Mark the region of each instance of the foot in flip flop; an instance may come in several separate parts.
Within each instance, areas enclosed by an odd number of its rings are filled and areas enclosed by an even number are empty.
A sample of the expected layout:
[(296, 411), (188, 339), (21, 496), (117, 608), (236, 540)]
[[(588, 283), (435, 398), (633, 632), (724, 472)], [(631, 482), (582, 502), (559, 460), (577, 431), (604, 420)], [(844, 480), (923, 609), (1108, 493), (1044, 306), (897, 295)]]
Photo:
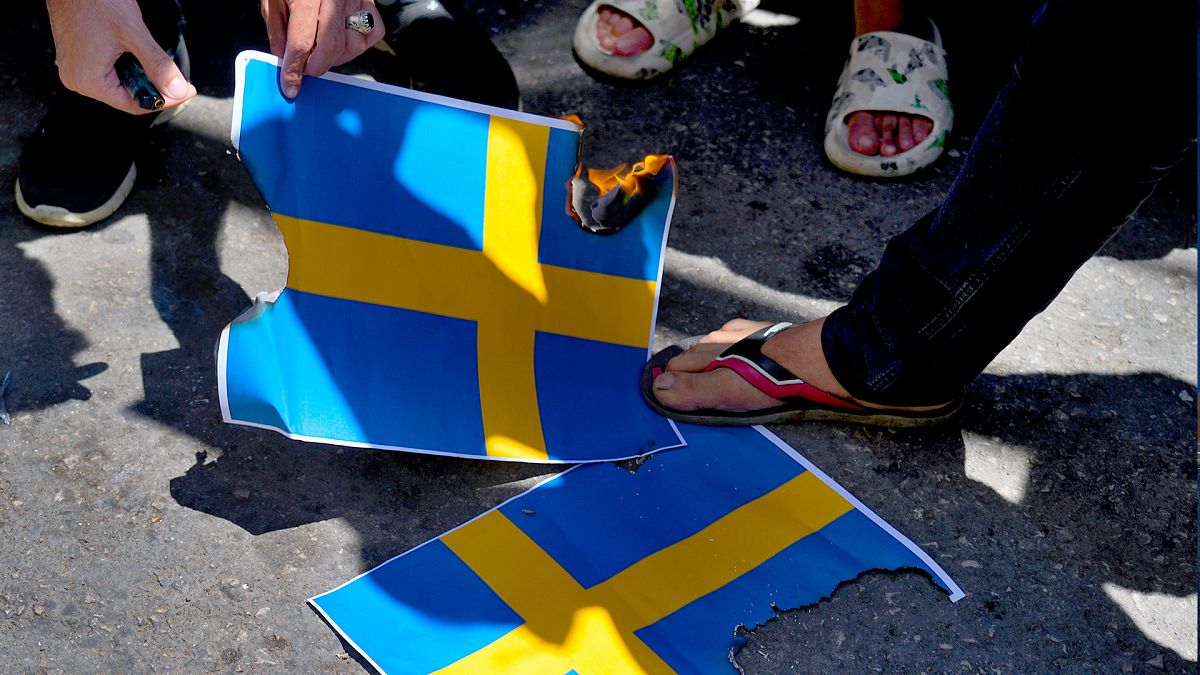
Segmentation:
[(651, 79), (668, 71), (714, 37), (717, 32), (756, 7), (759, 0), (594, 0), (581, 16), (576, 28), (573, 40), (574, 54), (585, 67), (604, 76), (633, 80)]
[(949, 97), (946, 58), (936, 26), (930, 22), (930, 41), (904, 33), (882, 30), (862, 33), (852, 41), (849, 58), (840, 78), (825, 126), (825, 152), (834, 165), (850, 173), (878, 177), (897, 177), (910, 174), (932, 163), (941, 155), (953, 124), (953, 112)]
[(798, 326), (734, 319), (717, 331), (659, 352), (646, 366), (642, 380), (642, 393), (653, 408), (667, 417), (691, 423), (721, 425), (738, 425), (807, 420), (845, 421), (883, 426), (926, 426), (945, 421), (957, 411), (958, 401), (939, 406), (908, 408), (879, 406), (852, 398), (837, 381), (826, 363), (821, 346), (822, 319)]
[(632, 16), (612, 6), (604, 5), (598, 9), (596, 28), (596, 37), (601, 48), (616, 56), (624, 57), (637, 55), (650, 49), (654, 44), (654, 38), (646, 28)]
[(926, 117), (918, 115), (857, 111), (848, 115), (846, 123), (849, 148), (862, 155), (873, 156), (890, 157), (909, 150), (923, 142), (929, 135), (933, 127), (933, 121)]

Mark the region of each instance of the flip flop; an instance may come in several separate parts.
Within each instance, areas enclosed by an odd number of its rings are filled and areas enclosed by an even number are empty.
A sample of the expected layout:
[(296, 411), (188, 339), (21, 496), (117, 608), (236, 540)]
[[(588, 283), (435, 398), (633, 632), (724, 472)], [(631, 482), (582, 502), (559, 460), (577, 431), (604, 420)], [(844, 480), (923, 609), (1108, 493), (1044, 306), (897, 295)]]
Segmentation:
[[(896, 177), (908, 175), (932, 163), (942, 154), (953, 125), (953, 110), (949, 99), (946, 56), (937, 27), (930, 20), (933, 41), (929, 41), (906, 34), (886, 31), (867, 33), (855, 38), (851, 45), (849, 59), (839, 79), (838, 86), (826, 121), (824, 145), (826, 155), (835, 166), (853, 174), (877, 177)], [(908, 150), (890, 157), (863, 155), (849, 146), (846, 119), (857, 111), (891, 112), (925, 116), (933, 121), (933, 128), (926, 139)]]
[[(573, 42), (575, 56), (585, 66), (604, 75), (620, 79), (635, 80), (650, 79), (668, 71), (714, 37), (718, 31), (757, 7), (759, 0), (595, 0), (583, 13), (576, 27)], [(601, 46), (597, 36), (598, 9), (604, 6), (612, 7), (624, 13), (643, 25), (656, 40), (650, 48), (636, 55), (620, 56)]]
[(644, 367), (641, 382), (642, 394), (649, 405), (661, 415), (681, 422), (719, 426), (738, 426), (800, 421), (830, 421), (889, 427), (922, 427), (935, 425), (951, 419), (961, 407), (961, 401), (956, 401), (936, 409), (927, 411), (885, 410), (865, 407), (822, 390), (806, 382), (762, 353), (762, 345), (772, 336), (791, 326), (791, 322), (781, 322), (757, 331), (731, 346), (704, 368), (703, 372), (710, 372), (719, 368), (730, 369), (760, 391), (782, 402), (779, 406), (753, 411), (737, 412), (709, 409), (682, 411), (665, 406), (654, 397), (653, 382), (666, 368), (668, 362), (696, 342), (700, 337), (691, 338), (657, 353)]

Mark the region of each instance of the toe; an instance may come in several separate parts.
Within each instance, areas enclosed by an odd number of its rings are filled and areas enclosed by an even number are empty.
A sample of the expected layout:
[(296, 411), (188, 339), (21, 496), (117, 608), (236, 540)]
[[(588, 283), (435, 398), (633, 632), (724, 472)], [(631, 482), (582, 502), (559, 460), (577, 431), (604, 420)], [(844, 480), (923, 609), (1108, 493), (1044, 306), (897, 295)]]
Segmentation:
[(847, 121), (848, 142), (852, 150), (860, 154), (871, 156), (876, 155), (879, 151), (879, 136), (875, 126), (875, 116), (868, 112), (860, 111), (850, 115)]
[(773, 324), (770, 322), (749, 320), (741, 318), (737, 318), (727, 322), (719, 329), (708, 334), (701, 338), (700, 343), (717, 343), (730, 345), (753, 332)]
[(918, 144), (924, 141), (931, 133), (933, 126), (933, 122), (928, 118), (922, 116), (918, 116), (913, 119), (912, 126), (914, 143)]
[(880, 155), (886, 157), (896, 155), (899, 151), (895, 139), (897, 127), (897, 118), (895, 114), (882, 114), (877, 116), (877, 125), (880, 131)]
[(719, 329), (703, 336), (686, 350), (669, 361), (666, 369), (671, 372), (683, 372), (698, 373), (702, 371), (715, 359), (730, 346), (750, 334), (773, 324), (765, 321), (754, 321), (738, 318), (729, 321)]
[(612, 49), (613, 53), (619, 56), (633, 56), (644, 52), (648, 50), (653, 46), (654, 40), (652, 35), (643, 27), (637, 26), (618, 38)]
[(897, 122), (896, 142), (901, 152), (911, 149), (914, 145), (912, 123), (912, 117), (905, 115), (899, 115)]
[(714, 343), (698, 343), (671, 359), (667, 364), (667, 372), (686, 372), (699, 373), (724, 351), (727, 345), (713, 342)]
[(645, 52), (653, 46), (654, 38), (646, 28), (632, 16), (618, 9), (607, 5), (600, 7), (597, 12), (596, 35), (600, 48), (616, 56), (632, 56)]
[(597, 31), (611, 32), (612, 28), (612, 24), (616, 16), (614, 9), (607, 6), (601, 6), (597, 12)]
[(779, 402), (754, 388), (731, 371), (723, 369), (707, 373), (663, 373), (653, 383), (654, 395), (663, 406), (678, 410), (690, 410), (713, 409), (736, 412), (752, 411), (777, 406)]
[(720, 330), (723, 332), (729, 331), (736, 332), (753, 332), (769, 325), (773, 325), (772, 322), (754, 320), (750, 320), (743, 318), (735, 318), (725, 323)]

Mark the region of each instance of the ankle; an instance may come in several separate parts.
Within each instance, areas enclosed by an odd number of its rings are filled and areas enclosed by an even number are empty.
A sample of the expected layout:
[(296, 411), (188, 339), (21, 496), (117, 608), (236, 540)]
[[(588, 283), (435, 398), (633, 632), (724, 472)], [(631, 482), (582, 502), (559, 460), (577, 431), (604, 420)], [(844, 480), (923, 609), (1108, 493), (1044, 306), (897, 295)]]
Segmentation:
[(937, 41), (934, 28), (928, 16), (921, 13), (911, 14), (904, 12), (903, 3), (890, 0), (855, 0), (855, 37), (868, 33), (883, 31), (902, 33), (930, 41)]
[(782, 364), (807, 383), (837, 397), (849, 400), (854, 400), (833, 374), (824, 355), (821, 340), (821, 334), (825, 317), (789, 328), (764, 343), (762, 350), (764, 355)]
[(856, 37), (867, 33), (881, 31), (895, 31), (901, 26), (903, 19), (903, 5), (899, 0), (855, 0), (854, 4)]
[(952, 402), (930, 406), (906, 406), (882, 405), (859, 399), (851, 395), (840, 383), (832, 372), (823, 352), (821, 337), (825, 316), (810, 322), (794, 326), (768, 340), (762, 347), (762, 354), (783, 365), (807, 383), (829, 394), (858, 404), (868, 408), (886, 410), (902, 410), (919, 412), (935, 410), (945, 407)]

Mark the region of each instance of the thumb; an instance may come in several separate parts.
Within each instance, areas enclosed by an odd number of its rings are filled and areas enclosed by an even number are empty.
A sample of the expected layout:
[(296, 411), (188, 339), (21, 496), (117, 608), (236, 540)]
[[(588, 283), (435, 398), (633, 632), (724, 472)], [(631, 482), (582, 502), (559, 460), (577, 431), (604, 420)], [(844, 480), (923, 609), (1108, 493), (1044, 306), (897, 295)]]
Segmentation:
[(128, 47), (140, 63), (150, 80), (164, 97), (168, 99), (168, 106), (179, 103), (196, 94), (195, 89), (188, 82), (172, 59), (155, 41), (144, 25), (132, 26)]

